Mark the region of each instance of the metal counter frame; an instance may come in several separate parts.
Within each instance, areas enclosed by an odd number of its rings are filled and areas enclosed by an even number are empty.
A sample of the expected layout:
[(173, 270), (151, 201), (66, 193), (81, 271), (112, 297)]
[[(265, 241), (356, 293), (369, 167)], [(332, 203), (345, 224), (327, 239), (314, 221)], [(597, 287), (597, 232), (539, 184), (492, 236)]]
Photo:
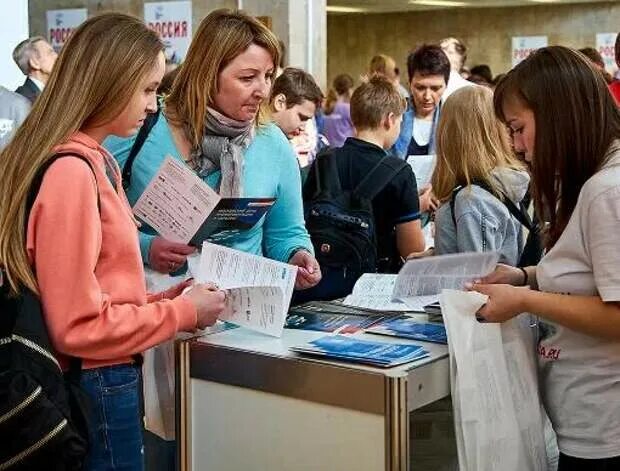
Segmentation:
[[(406, 471), (410, 469), (409, 456), (409, 412), (447, 396), (450, 391), (447, 346), (416, 342), (424, 345), (431, 353), (429, 358), (389, 369), (377, 368), (298, 355), (288, 351), (288, 346), (301, 343), (326, 334), (319, 332), (286, 330), (282, 339), (272, 339), (240, 329), (236, 329), (216, 334), (177, 342), (177, 428), (179, 467), (181, 471), (217, 469), (206, 463), (195, 463), (194, 457), (198, 452), (198, 440), (193, 436), (193, 428), (198, 422), (205, 423), (205, 419), (197, 416), (206, 412), (199, 406), (209, 399), (196, 396), (196, 390), (223, 385), (233, 387), (230, 391), (244, 390), (243, 395), (250, 401), (254, 394), (286, 407), (292, 403), (284, 398), (295, 400), (294, 404), (310, 404), (331, 414), (346, 410), (348, 415), (343, 420), (351, 420), (351, 430), (361, 423), (355, 419), (357, 412), (362, 417), (381, 417), (383, 424), (383, 443), (366, 443), (377, 450), (363, 448), (364, 452), (384, 462), (383, 469), (391, 471)], [(381, 337), (383, 341), (407, 344), (407, 340)], [(223, 409), (237, 407), (232, 404), (217, 404)], [(267, 465), (256, 464), (255, 470), (267, 469)], [(316, 469), (341, 469), (319, 465)], [(268, 443), (269, 437), (259, 437)], [(295, 452), (284, 448), (281, 452)], [(377, 341), (377, 336), (368, 336)], [(279, 471), (271, 465), (269, 469)], [(231, 437), (231, 447), (235, 438)]]

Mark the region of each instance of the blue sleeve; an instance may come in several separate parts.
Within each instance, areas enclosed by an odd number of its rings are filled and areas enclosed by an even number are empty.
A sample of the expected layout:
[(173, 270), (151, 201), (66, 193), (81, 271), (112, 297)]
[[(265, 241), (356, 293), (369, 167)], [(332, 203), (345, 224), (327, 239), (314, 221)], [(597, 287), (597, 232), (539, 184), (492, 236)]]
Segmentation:
[(303, 212), (300, 171), (296, 157), (292, 148), (288, 143), (283, 141), (279, 151), (284, 154), (280, 160), (280, 172), (276, 196), (276, 202), (267, 214), (264, 225), (263, 251), (266, 257), (276, 260), (287, 262), (295, 249), (303, 248), (314, 254), (312, 243), (305, 227)]

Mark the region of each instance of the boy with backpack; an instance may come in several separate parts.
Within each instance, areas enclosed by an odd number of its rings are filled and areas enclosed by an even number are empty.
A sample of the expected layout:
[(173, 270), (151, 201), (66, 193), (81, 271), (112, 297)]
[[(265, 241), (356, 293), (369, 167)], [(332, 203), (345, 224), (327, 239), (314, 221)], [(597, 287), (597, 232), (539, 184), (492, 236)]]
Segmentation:
[[(304, 202), (306, 222), (323, 274), (323, 281), (314, 288), (299, 293), (304, 300), (333, 299), (349, 294), (358, 277), (367, 272), (394, 272), (398, 270), (401, 259), (413, 252), (421, 252), (426, 247), (420, 221), (421, 210), (416, 182), (412, 169), (407, 163), (390, 155), (387, 151), (398, 137), (405, 103), (395, 86), (384, 77), (376, 76), (357, 88), (351, 98), (351, 118), (356, 130), (356, 137), (348, 138), (342, 147), (319, 154), (311, 169), (304, 188)], [(295, 301), (303, 301), (300, 296)]]

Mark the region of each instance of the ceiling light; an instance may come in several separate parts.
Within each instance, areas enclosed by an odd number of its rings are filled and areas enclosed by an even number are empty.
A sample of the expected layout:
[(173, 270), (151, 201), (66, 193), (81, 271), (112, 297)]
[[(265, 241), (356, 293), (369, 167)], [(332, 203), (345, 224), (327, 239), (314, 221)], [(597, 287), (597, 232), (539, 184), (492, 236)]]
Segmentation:
[(410, 0), (409, 2), (410, 4), (430, 6), (454, 7), (458, 7), (467, 6), (469, 3), (461, 1), (441, 0)]
[(366, 8), (351, 7), (341, 6), (326, 6), (326, 11), (330, 13), (360, 13), (367, 12)]
[(529, 0), (530, 2), (539, 3), (558, 3), (562, 1), (560, 0)]

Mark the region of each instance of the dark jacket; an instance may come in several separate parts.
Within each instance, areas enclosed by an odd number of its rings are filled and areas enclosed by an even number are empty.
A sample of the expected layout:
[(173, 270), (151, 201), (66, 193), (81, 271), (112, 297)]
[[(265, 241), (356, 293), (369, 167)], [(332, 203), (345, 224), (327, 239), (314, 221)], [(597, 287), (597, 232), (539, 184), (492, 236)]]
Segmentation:
[(35, 83), (28, 77), (25, 81), (23, 85), (19, 86), (15, 91), (17, 93), (23, 96), (28, 99), (32, 104), (39, 95), (41, 91)]

